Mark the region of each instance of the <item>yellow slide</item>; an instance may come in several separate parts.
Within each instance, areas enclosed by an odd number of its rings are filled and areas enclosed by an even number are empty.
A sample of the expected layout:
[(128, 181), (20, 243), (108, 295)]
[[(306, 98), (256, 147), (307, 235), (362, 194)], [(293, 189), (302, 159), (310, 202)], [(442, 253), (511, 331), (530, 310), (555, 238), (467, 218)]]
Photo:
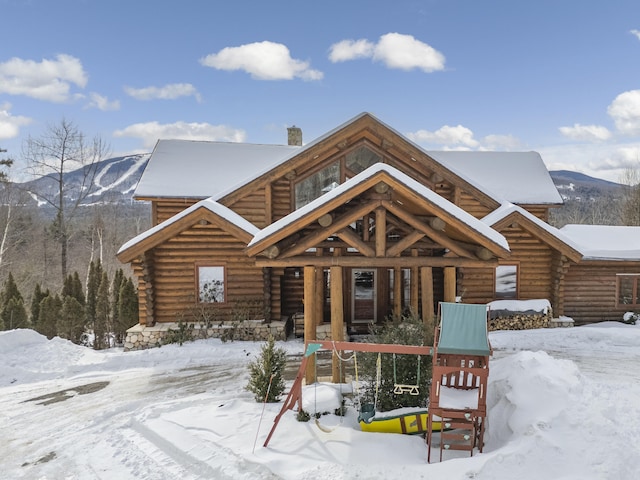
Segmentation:
[[(427, 429), (428, 411), (411, 409), (404, 408), (388, 412), (378, 413), (376, 417), (375, 412), (366, 413), (368, 405), (363, 405), (359, 421), (362, 431), (371, 432), (408, 434), (419, 434), (426, 433)], [(433, 422), (433, 431), (440, 431), (441, 427), (441, 421)], [(374, 415), (369, 414), (374, 413)]]

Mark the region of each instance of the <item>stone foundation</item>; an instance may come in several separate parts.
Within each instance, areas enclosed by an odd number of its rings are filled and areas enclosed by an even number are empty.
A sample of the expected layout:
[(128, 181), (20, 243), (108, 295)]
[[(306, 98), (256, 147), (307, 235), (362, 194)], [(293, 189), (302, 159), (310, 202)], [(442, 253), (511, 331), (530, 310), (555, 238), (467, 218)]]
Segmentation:
[(180, 324), (176, 322), (168, 323), (159, 323), (153, 326), (136, 325), (127, 330), (127, 334), (124, 345), (124, 351), (147, 349), (164, 345), (167, 336), (175, 336), (177, 332), (183, 331), (183, 337), (186, 337), (185, 341), (208, 338), (219, 338), (223, 340), (266, 341), (271, 335), (276, 340), (287, 340), (287, 321), (274, 321), (266, 324), (263, 320), (249, 320), (241, 322), (227, 322), (206, 328), (198, 323), (188, 323)]

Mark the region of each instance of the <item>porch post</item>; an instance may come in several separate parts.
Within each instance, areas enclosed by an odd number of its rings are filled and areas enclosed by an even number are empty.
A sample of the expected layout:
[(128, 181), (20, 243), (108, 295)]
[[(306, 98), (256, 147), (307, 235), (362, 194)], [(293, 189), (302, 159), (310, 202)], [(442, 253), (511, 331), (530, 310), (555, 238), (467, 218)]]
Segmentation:
[[(331, 309), (331, 339), (334, 341), (344, 341), (344, 320), (343, 297), (343, 269), (339, 266), (332, 266), (330, 269), (330, 287)], [(342, 371), (340, 364), (341, 360), (338, 357), (337, 352), (333, 352), (332, 361), (332, 383), (342, 383), (344, 380), (344, 375), (341, 375)]]
[(394, 267), (394, 284), (393, 286), (394, 292), (393, 313), (395, 317), (399, 319), (401, 315), (402, 311), (402, 296), (403, 286), (402, 269), (399, 267)]
[(444, 301), (453, 303), (456, 299), (456, 267), (444, 267)]
[[(411, 297), (410, 302), (412, 313), (413, 315), (418, 316), (419, 314), (419, 292), (420, 284), (419, 269), (417, 266), (411, 268), (410, 286), (411, 284), (410, 293)], [(412, 256), (417, 258), (418, 254), (416, 249), (412, 249)]]
[(425, 325), (431, 325), (434, 315), (434, 301), (433, 280), (432, 267), (423, 267), (420, 269), (421, 277), (422, 307), (422, 318)]
[[(315, 266), (304, 266), (304, 329), (305, 351), (308, 343), (316, 339), (315, 298)], [(305, 374), (307, 384), (315, 382), (316, 360), (314, 354), (308, 358)]]

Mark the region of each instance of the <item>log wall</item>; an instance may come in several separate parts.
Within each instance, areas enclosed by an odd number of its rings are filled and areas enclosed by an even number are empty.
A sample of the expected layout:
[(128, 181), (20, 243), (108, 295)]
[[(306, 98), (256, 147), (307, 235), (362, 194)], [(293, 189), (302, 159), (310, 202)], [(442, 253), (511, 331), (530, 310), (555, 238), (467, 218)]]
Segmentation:
[(174, 322), (193, 311), (197, 304), (198, 287), (196, 283), (196, 265), (218, 265), (225, 266), (226, 280), (225, 284), (226, 304), (218, 305), (220, 314), (227, 319), (232, 315), (235, 301), (264, 299), (262, 269), (254, 267), (254, 261), (246, 256), (243, 251), (246, 245), (221, 229), (213, 225), (203, 225), (197, 224), (154, 249), (155, 269), (155, 321), (160, 322)]
[[(507, 239), (511, 248), (511, 257), (500, 263), (518, 265), (518, 300), (545, 298), (550, 300), (554, 298), (554, 283), (552, 272), (552, 266), (557, 266), (557, 260), (554, 264), (554, 250), (522, 228), (516, 226), (508, 227), (501, 232)], [(495, 268), (463, 268), (459, 279), (458, 294), (462, 296), (464, 302), (473, 303), (486, 303), (495, 300)]]
[(624, 262), (586, 261), (580, 264), (571, 264), (565, 277), (564, 306), (564, 315), (572, 318), (577, 325), (606, 321), (620, 321), (624, 313), (634, 309), (627, 306), (616, 307), (616, 274), (625, 273), (640, 273), (640, 262)]

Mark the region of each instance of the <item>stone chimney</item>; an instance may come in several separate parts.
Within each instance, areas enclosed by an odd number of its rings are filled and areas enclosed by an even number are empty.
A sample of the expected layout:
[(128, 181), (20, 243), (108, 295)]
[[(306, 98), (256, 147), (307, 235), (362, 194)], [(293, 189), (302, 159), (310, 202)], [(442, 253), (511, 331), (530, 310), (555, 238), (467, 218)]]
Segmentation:
[(288, 136), (288, 145), (302, 146), (302, 130), (294, 125), (294, 126), (287, 128)]

